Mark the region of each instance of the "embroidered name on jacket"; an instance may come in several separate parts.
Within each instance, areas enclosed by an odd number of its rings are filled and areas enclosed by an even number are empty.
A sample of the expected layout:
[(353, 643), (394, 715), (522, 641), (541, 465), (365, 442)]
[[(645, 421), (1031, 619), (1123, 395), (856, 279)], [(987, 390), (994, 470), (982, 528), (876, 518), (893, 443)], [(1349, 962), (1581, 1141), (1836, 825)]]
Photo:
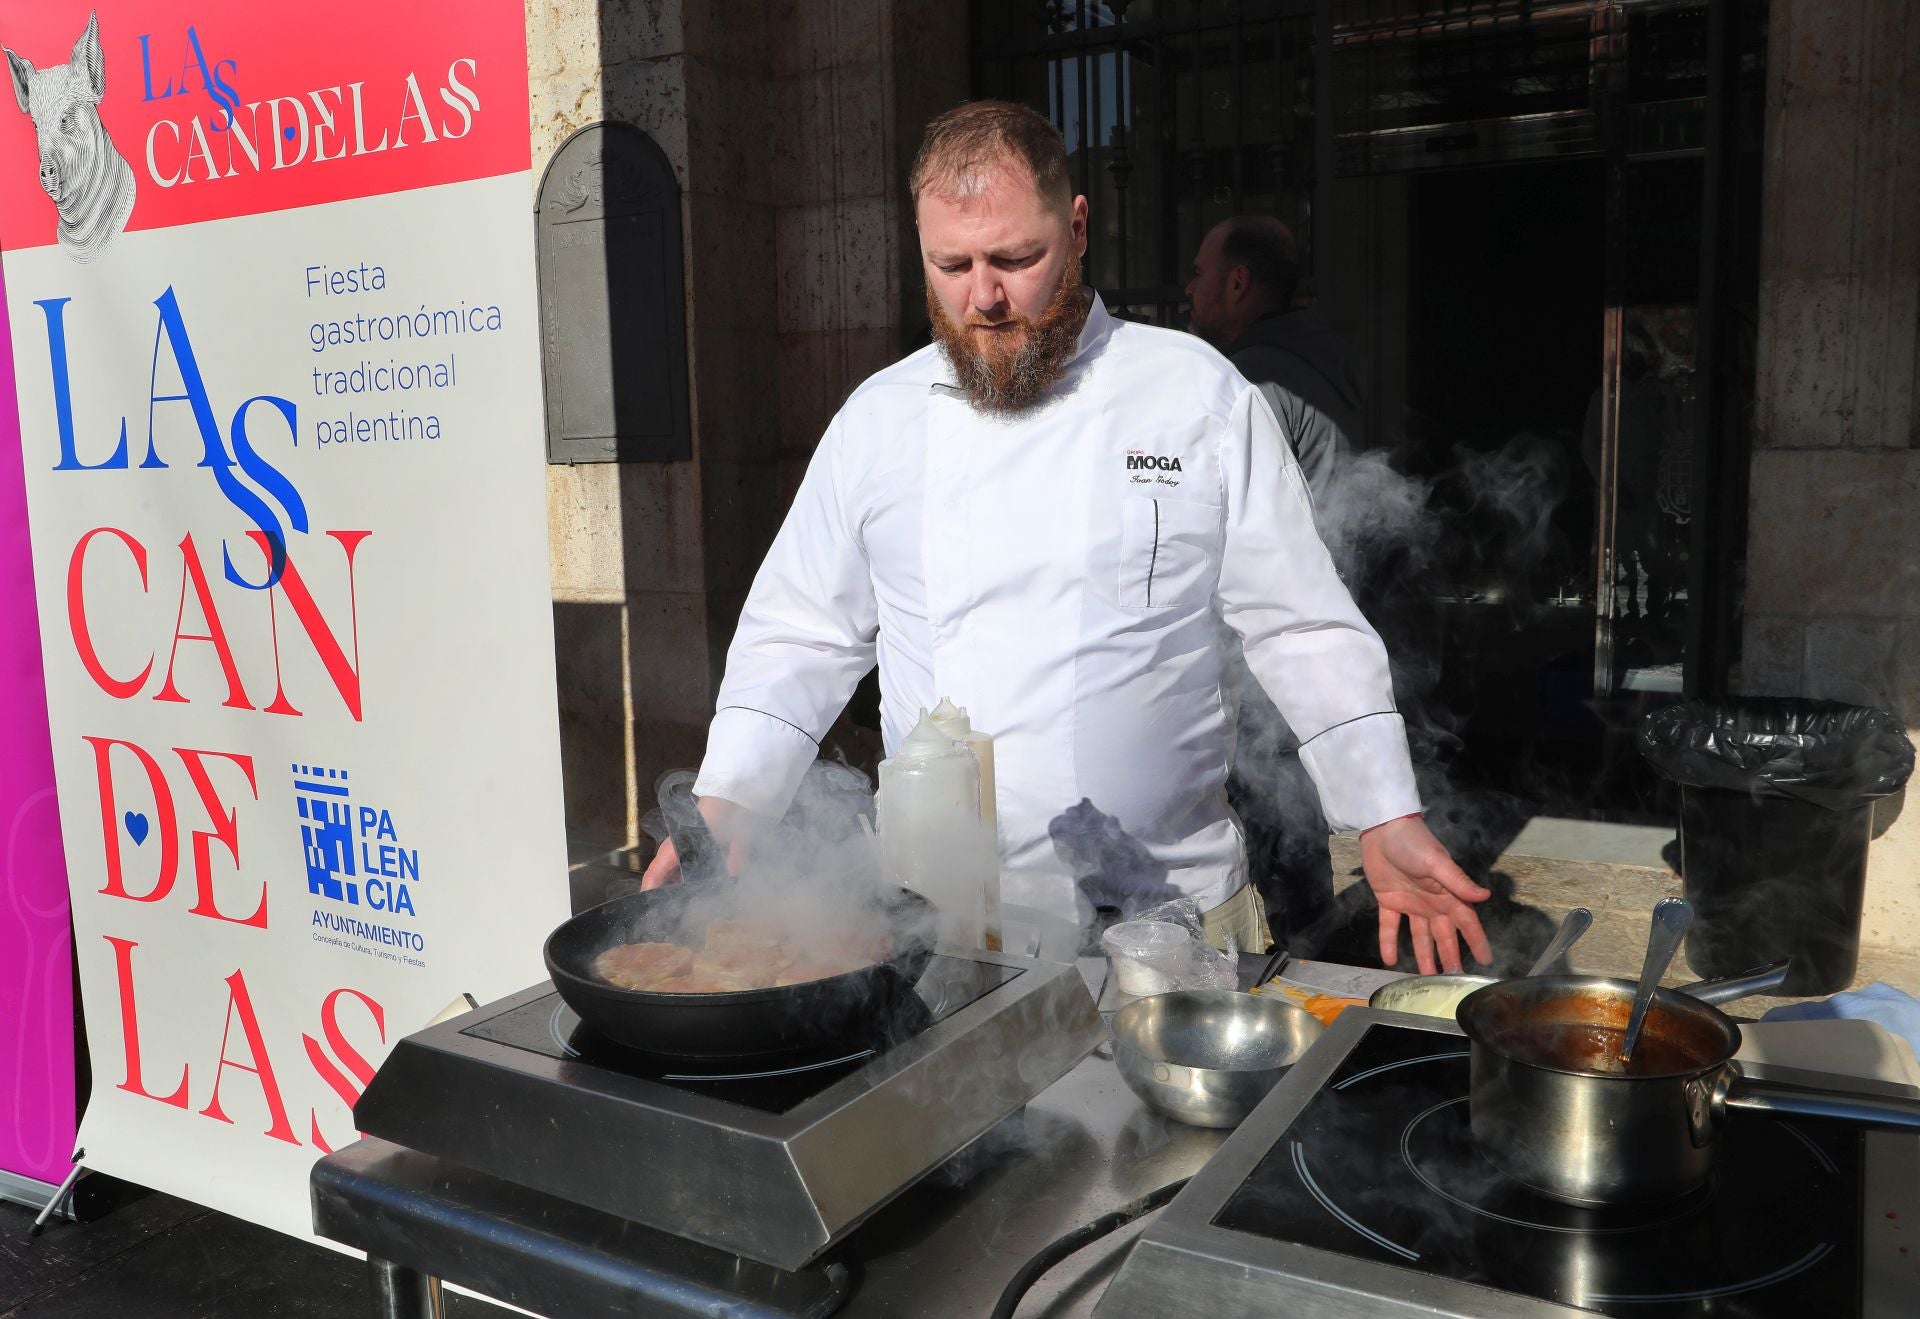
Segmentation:
[(1155, 483), (1167, 486), (1179, 486), (1179, 480), (1171, 475), (1182, 471), (1181, 460), (1177, 457), (1151, 454), (1138, 450), (1130, 450), (1126, 455), (1126, 468), (1130, 474), (1129, 481), (1135, 484)]

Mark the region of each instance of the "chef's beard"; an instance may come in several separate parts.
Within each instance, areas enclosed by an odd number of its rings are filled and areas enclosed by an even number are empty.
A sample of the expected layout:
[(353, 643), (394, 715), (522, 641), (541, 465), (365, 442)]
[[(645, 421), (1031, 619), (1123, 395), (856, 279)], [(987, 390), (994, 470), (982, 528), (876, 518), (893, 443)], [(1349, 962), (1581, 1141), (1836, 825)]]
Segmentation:
[[(982, 346), (974, 331), (952, 321), (929, 284), (925, 293), (933, 335), (953, 368), (958, 384), (976, 410), (1004, 414), (1016, 413), (1031, 407), (1061, 378), (1076, 349), (1091, 301), (1082, 285), (1079, 253), (1071, 252), (1058, 289), (1037, 318), (1012, 312), (1007, 319), (1020, 327), (1017, 331), (995, 331)], [(974, 320), (969, 312), (969, 324), (987, 324), (985, 320)]]

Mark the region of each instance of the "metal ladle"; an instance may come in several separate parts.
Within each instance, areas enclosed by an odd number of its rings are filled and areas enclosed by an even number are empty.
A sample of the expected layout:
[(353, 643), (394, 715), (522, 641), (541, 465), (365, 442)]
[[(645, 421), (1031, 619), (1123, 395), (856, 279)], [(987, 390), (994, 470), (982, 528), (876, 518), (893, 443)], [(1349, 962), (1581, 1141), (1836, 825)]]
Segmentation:
[(1544, 975), (1554, 963), (1563, 957), (1574, 943), (1587, 932), (1593, 922), (1590, 909), (1576, 907), (1567, 912), (1554, 938), (1526, 974), (1530, 977)]
[(1691, 924), (1692, 908), (1683, 898), (1666, 898), (1657, 903), (1652, 914), (1648, 947), (1619, 1058), (1623, 1065), (1630, 1061), (1654, 995), (1679, 945)]

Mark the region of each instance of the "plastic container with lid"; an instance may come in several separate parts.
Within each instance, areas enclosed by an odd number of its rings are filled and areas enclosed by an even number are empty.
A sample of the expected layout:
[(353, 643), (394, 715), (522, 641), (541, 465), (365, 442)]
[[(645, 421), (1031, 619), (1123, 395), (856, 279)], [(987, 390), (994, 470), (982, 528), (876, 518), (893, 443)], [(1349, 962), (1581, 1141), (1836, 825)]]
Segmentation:
[(996, 787), (994, 761), (994, 742), (991, 735), (973, 728), (966, 708), (957, 706), (948, 698), (943, 696), (928, 716), (936, 727), (973, 755), (978, 769), (979, 813), (982, 823), (994, 841), (994, 866), (987, 880), (984, 948), (997, 951), (1002, 948), (1000, 908), (1001, 890), (998, 855)]
[(1176, 988), (1178, 979), (1193, 964), (1193, 934), (1177, 923), (1162, 921), (1128, 921), (1110, 926), (1102, 936), (1102, 944), (1111, 961), (1119, 991), (1132, 997), (1164, 993)]
[(986, 947), (988, 892), (998, 873), (994, 834), (981, 820), (979, 763), (974, 753), (941, 731), (923, 709), (918, 723), (890, 757), (879, 765), (878, 832), (882, 855), (895, 880), (930, 900), (939, 911), (937, 941), (960, 950)]

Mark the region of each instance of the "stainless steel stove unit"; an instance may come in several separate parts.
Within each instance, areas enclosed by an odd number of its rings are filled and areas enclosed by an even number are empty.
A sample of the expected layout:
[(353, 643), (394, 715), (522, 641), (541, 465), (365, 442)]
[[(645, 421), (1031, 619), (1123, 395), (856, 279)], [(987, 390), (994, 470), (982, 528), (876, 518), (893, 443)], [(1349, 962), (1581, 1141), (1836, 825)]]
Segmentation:
[(995, 953), (934, 956), (913, 997), (890, 1019), (888, 1035), (850, 1053), (786, 1064), (676, 1063), (642, 1057), (598, 1042), (545, 983), (400, 1041), (355, 1108), (355, 1123), (364, 1133), (786, 1271), (806, 1265), (878, 1208), (1060, 1078), (1105, 1037), (1101, 1020), (1077, 968)]
[[(1920, 1293), (1920, 1136), (1741, 1112), (1728, 1122), (1713, 1184), (1683, 1201), (1658, 1206), (1578, 1209), (1541, 1198), (1501, 1178), (1475, 1149), (1466, 1123), (1467, 1044), (1454, 1023), (1391, 1012), (1350, 1009), (1144, 1233), (1095, 1313), (1112, 1317), (1269, 1312), (1300, 1319), (1375, 1319), (1419, 1314), (1504, 1319), (1613, 1315), (1649, 1319), (1912, 1316)], [(1795, 1084), (1899, 1095), (1907, 1087), (1756, 1065), (1753, 1074)]]

